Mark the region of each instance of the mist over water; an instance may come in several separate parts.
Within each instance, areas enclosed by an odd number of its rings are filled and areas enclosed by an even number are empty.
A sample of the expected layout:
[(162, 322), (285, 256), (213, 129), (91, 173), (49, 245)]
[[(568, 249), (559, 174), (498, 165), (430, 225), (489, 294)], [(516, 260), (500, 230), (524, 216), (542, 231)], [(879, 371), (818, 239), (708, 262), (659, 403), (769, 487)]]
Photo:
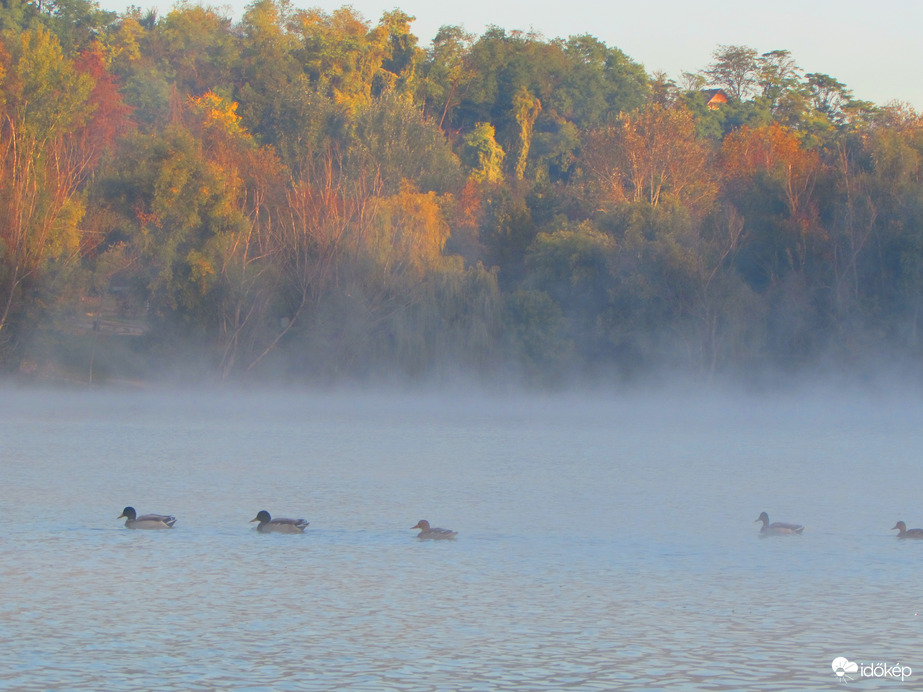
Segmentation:
[[(486, 395), (474, 393), (392, 393), (0, 391), (3, 491), (0, 495), (0, 687), (15, 689), (516, 690), (693, 688), (721, 690), (828, 689), (838, 681), (831, 668), (833, 658), (907, 665), (923, 677), (918, 579), (923, 542), (898, 541), (890, 529), (898, 519), (923, 527), (921, 399), (880, 390), (816, 389), (772, 396), (680, 393)], [(312, 522), (303, 536), (259, 535), (248, 523), (259, 509)], [(127, 531), (116, 517), (129, 503), (140, 511), (176, 514), (173, 531)], [(805, 524), (802, 537), (759, 540), (756, 516), (765, 509), (772, 519)], [(460, 533), (454, 542), (418, 542), (409, 528), (422, 518)], [(912, 680), (862, 683), (914, 687)]]

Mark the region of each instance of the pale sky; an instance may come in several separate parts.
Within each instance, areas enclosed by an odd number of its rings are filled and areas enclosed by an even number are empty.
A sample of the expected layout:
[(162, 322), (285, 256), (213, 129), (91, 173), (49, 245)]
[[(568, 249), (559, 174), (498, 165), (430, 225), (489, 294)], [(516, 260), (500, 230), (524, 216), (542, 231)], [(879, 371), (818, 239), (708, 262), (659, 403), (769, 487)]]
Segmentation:
[[(326, 0), (291, 1), (296, 8), (318, 7), (328, 12), (348, 3), (367, 20), (376, 24), (384, 12), (397, 8), (416, 18), (411, 29), (425, 47), (441, 25), (455, 24), (478, 36), (492, 23), (507, 30), (534, 30), (548, 39), (587, 33), (622, 51), (645, 67), (649, 74), (659, 70), (678, 80), (683, 71), (695, 72), (707, 66), (718, 44), (745, 45), (762, 52), (787, 48), (803, 71), (826, 73), (847, 85), (856, 97), (883, 105), (894, 99), (908, 103), (919, 112), (923, 110), (923, 0), (776, 0), (772, 2), (733, 2), (729, 0), (649, 0), (645, 2), (612, 0), (558, 0), (554, 2), (527, 2), (523, 0), (466, 0), (463, 4), (430, 0), (355, 0), (349, 3)], [(236, 20), (250, 0), (235, 0), (231, 3), (214, 2)], [(174, 4), (168, 0), (132, 0), (142, 8), (155, 7), (164, 15)], [(122, 12), (131, 2), (121, 4), (116, 0), (100, 0), (101, 7)]]

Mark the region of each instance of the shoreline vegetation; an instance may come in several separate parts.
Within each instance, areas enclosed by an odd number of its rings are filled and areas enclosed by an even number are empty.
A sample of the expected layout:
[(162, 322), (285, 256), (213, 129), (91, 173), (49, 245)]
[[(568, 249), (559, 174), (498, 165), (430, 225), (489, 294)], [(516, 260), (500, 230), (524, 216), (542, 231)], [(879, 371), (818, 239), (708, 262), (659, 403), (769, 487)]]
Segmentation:
[(328, 13), (274, 0), (256, 0), (236, 22), (208, 5), (180, 4), (164, 16), (134, 7), (108, 13), (89, 0), (12, 1), (0, 7), (0, 376), (22, 381), (139, 386), (163, 380), (311, 383), (422, 382), (455, 377), (556, 388), (577, 381), (636, 381), (670, 371), (699, 380), (757, 380), (777, 371), (792, 379), (822, 371), (863, 377), (880, 364), (914, 379), (923, 374), (923, 117), (906, 104), (865, 102), (833, 76), (812, 71), (782, 47), (716, 46), (711, 63), (676, 76), (654, 73), (589, 34), (556, 39), (493, 27), (478, 37), (448, 24), (424, 47), (411, 30), (413, 18), (396, 8), (373, 23), (346, 6)]

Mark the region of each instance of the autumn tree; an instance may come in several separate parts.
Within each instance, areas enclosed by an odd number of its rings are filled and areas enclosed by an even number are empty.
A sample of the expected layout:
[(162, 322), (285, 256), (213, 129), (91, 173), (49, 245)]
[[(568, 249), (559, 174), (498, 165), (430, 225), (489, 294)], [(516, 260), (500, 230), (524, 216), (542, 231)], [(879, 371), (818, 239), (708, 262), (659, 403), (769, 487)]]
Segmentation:
[(384, 61), (391, 57), (392, 51), (388, 29), (380, 25), (374, 27), (350, 7), (343, 7), (327, 14), (318, 9), (298, 11), (293, 18), (293, 26), (302, 43), (297, 56), (310, 80), (311, 88), (317, 93), (330, 97), (339, 105), (351, 109), (371, 99)]
[(0, 45), (0, 208), (0, 337), (4, 336), (11, 321), (24, 307), (25, 294), (40, 278), (52, 260), (70, 261), (75, 258), (80, 244), (80, 223), (86, 210), (81, 188), (91, 172), (92, 159), (75, 136), (88, 120), (87, 104), (93, 89), (93, 77), (75, 70), (72, 62), (64, 58), (57, 40), (46, 29), (39, 28), (8, 36)]
[(107, 70), (119, 80), (122, 97), (132, 109), (133, 119), (140, 127), (150, 129), (164, 124), (169, 120), (171, 94), (175, 91), (170, 66), (161, 57), (159, 49), (154, 49), (159, 40), (156, 35), (157, 17), (155, 12), (142, 13), (138, 8), (133, 8), (124, 14), (99, 37), (98, 43), (104, 56)]
[(284, 175), (273, 152), (256, 144), (236, 114), (237, 104), (211, 91), (186, 101), (179, 121), (159, 134), (140, 133), (133, 138), (110, 178), (102, 182), (110, 205), (124, 217), (122, 236), (126, 236), (142, 270), (136, 274), (163, 339), (175, 329), (194, 332), (208, 345), (218, 373), (224, 377), (236, 368), (242, 353), (246, 364), (265, 343), (267, 323), (275, 302), (269, 239), (281, 202)]
[(273, 265), (279, 277), (280, 325), (273, 338), (251, 363), (251, 367), (262, 360), (291, 332), (301, 336), (302, 347), (316, 324), (325, 322), (318, 309), (336, 287), (344, 284), (347, 263), (356, 263), (369, 226), (375, 215), (380, 191), (380, 180), (374, 172), (367, 170), (365, 176), (350, 178), (345, 170), (341, 150), (331, 145), (319, 152), (308, 152), (298, 168), (298, 177), (293, 176), (287, 186), (285, 207), (271, 233), (271, 250)]
[(708, 148), (698, 137), (694, 120), (688, 110), (680, 108), (666, 108), (656, 103), (651, 104), (629, 114), (623, 114), (615, 124), (588, 133), (583, 157), (591, 186), (596, 188), (603, 199), (612, 202), (643, 202), (656, 207), (667, 199), (694, 210), (705, 210), (712, 203), (717, 190)]
[(746, 248), (741, 254), (744, 273), (751, 285), (762, 286), (776, 282), (788, 271), (803, 272), (808, 260), (822, 250), (825, 234), (819, 218), (814, 192), (821, 169), (821, 162), (817, 151), (803, 148), (798, 132), (774, 123), (760, 128), (743, 128), (726, 138), (721, 153), (727, 193), (738, 210), (747, 220), (745, 231), (748, 237)]

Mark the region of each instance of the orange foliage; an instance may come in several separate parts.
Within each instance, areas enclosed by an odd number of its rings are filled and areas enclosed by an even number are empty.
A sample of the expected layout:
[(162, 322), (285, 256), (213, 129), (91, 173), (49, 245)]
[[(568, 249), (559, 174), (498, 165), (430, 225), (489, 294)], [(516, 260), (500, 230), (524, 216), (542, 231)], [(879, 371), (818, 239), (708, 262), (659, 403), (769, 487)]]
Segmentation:
[(776, 180), (783, 186), (790, 213), (795, 216), (813, 189), (820, 162), (817, 152), (805, 150), (797, 133), (788, 127), (774, 123), (757, 128), (743, 127), (725, 138), (722, 148), (721, 157), (724, 173), (730, 184), (743, 182), (759, 174), (767, 175)]
[(668, 198), (693, 211), (707, 210), (713, 202), (717, 189), (706, 144), (698, 139), (693, 115), (684, 108), (667, 108), (655, 103), (631, 113), (620, 115), (617, 123), (588, 134), (583, 160), (593, 181), (601, 190), (604, 198), (617, 202), (645, 202), (655, 207)]
[(75, 70), (86, 74), (93, 78), (94, 85), (87, 102), (87, 110), (92, 113), (87, 122), (78, 134), (78, 138), (88, 152), (90, 165), (95, 165), (105, 150), (111, 147), (117, 138), (129, 132), (135, 125), (130, 119), (132, 108), (125, 103), (119, 91), (119, 86), (116, 79), (106, 68), (106, 59), (101, 46), (95, 42), (91, 47), (79, 55), (74, 63)]

